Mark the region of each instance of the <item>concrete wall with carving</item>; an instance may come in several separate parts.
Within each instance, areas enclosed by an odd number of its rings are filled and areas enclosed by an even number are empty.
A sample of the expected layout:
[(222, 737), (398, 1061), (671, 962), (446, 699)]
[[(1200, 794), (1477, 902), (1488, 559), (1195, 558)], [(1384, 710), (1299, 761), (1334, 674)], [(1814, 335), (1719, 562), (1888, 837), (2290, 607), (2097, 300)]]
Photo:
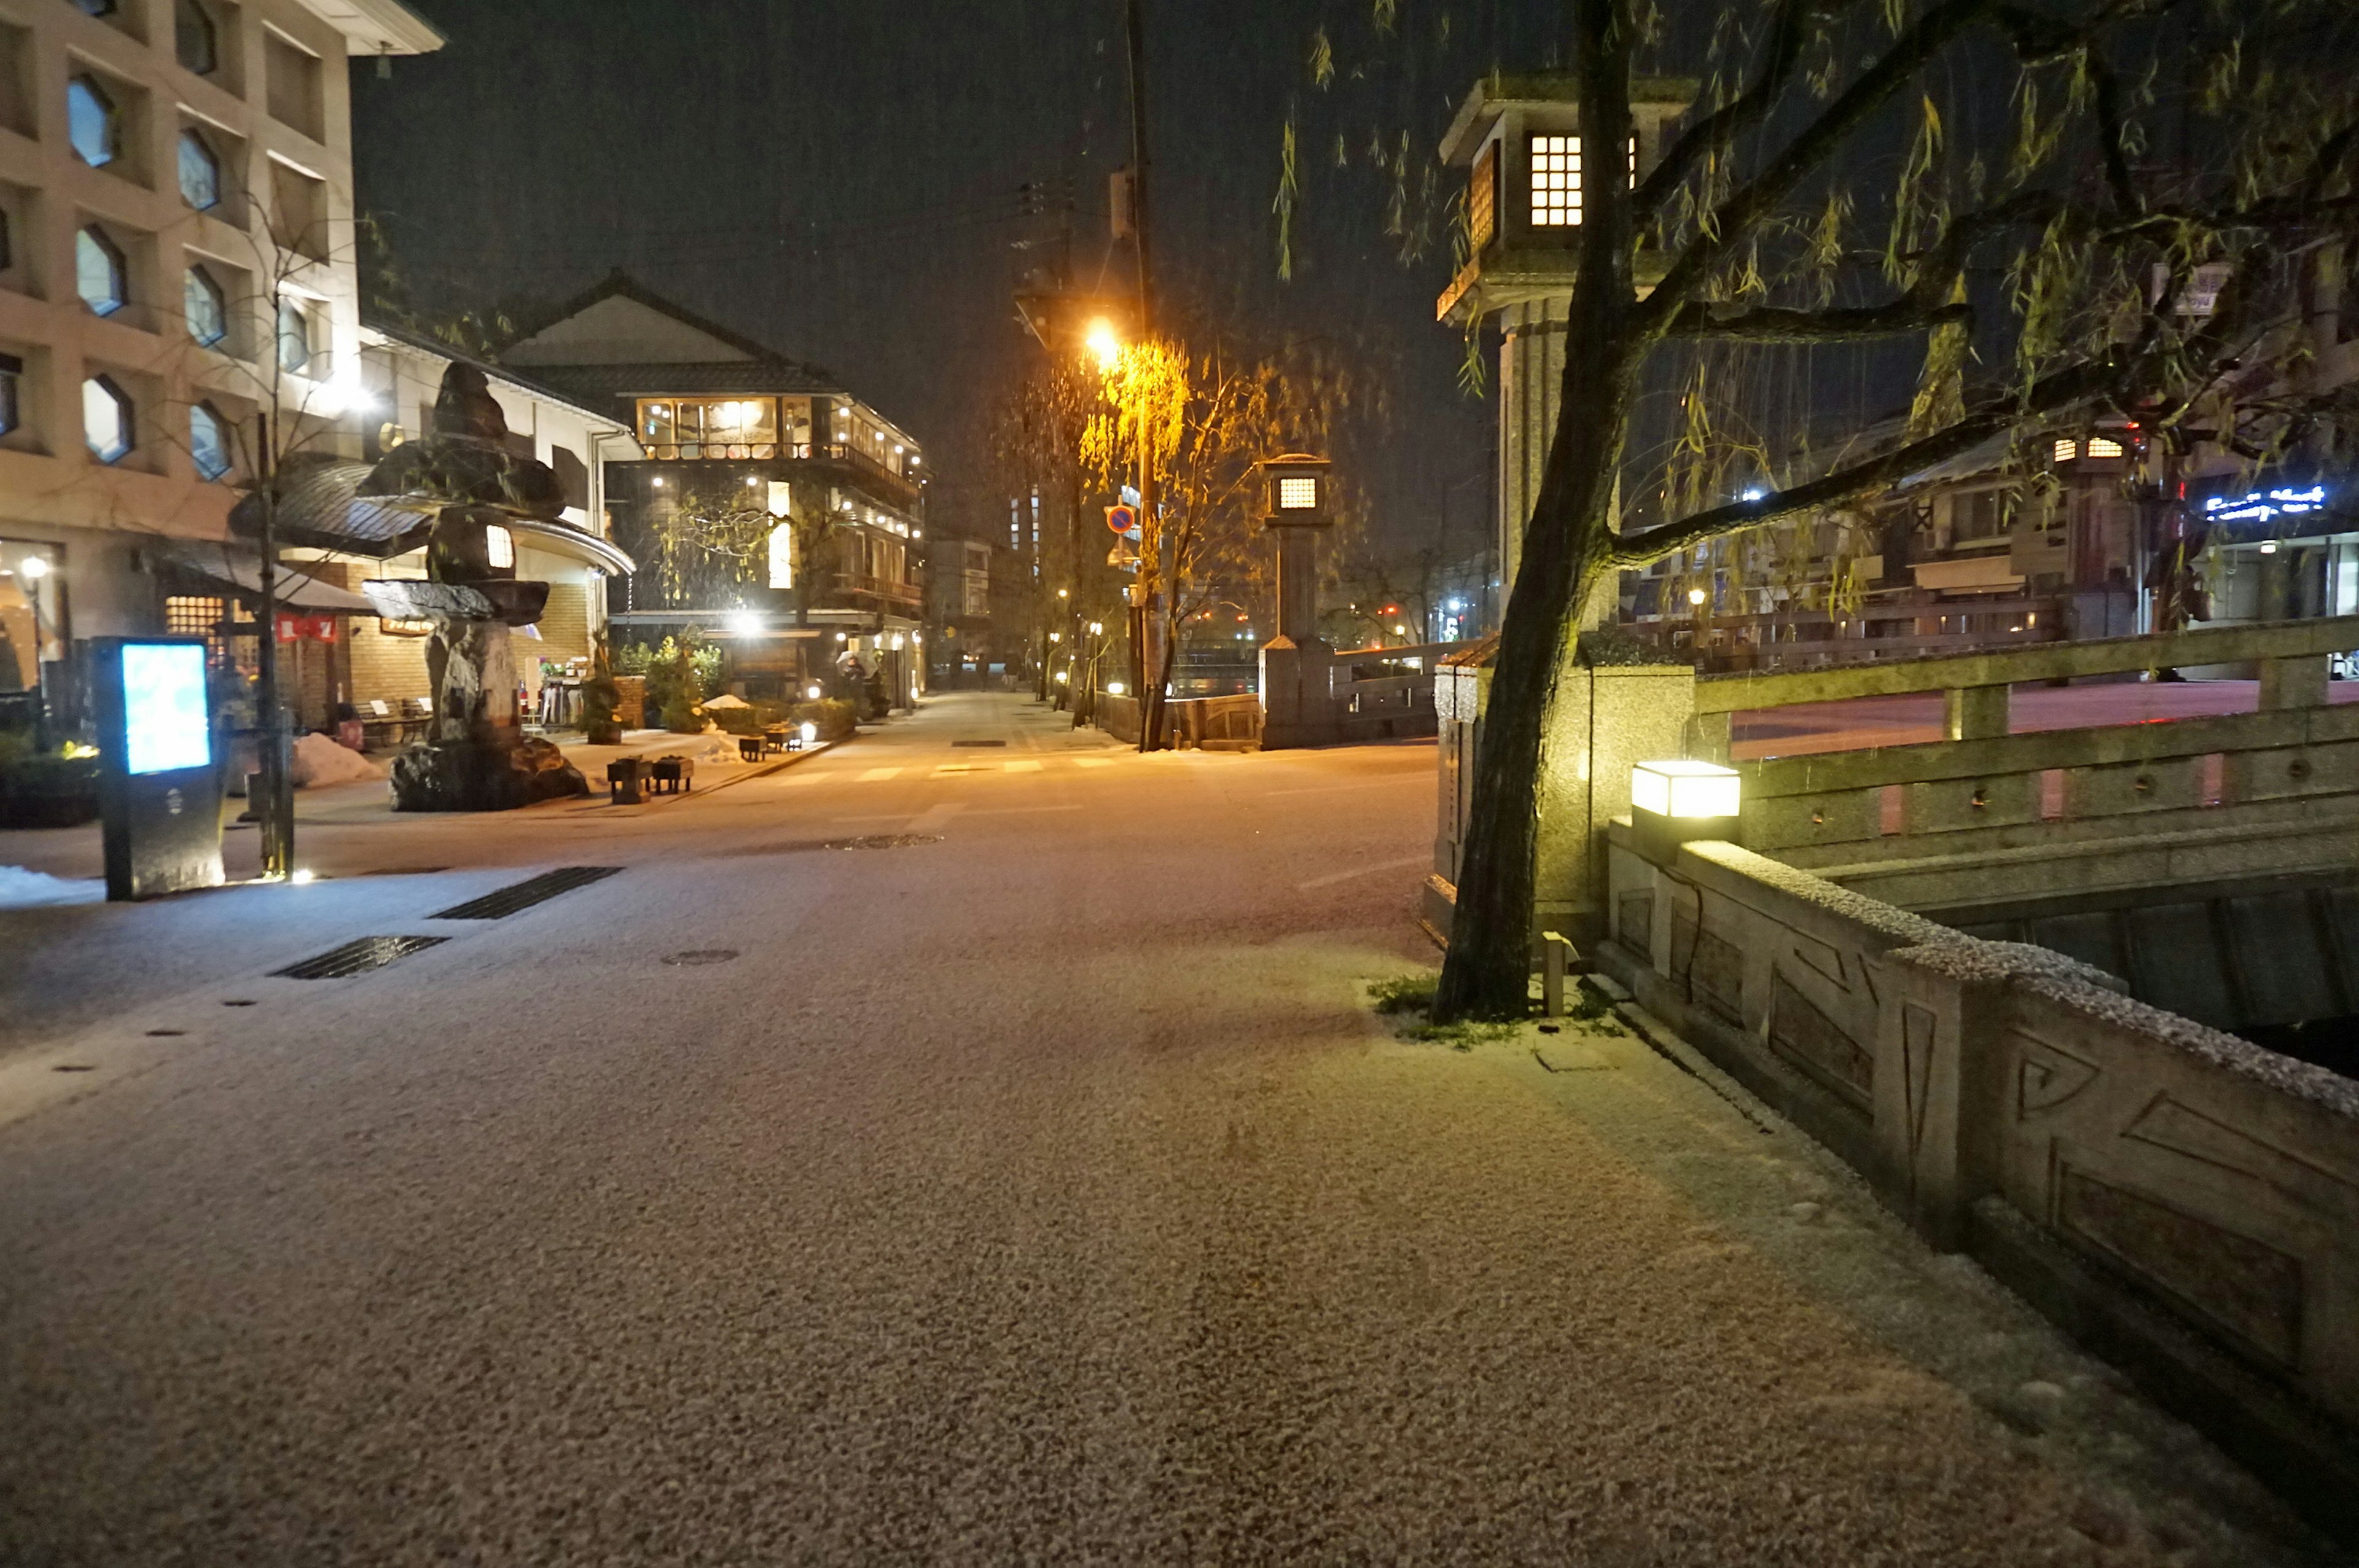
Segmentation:
[(2159, 1393), (2244, 1455), (2359, 1525), (2359, 1084), (2129, 999), (2112, 977), (2042, 947), (1979, 940), (1728, 843), (1693, 843), (1648, 856), (1624, 823), (1608, 831), (1612, 935), (1596, 949), (1599, 966), (1632, 989), (1639, 1004), (1866, 1175), (1887, 1204), (1941, 1248), (1971, 1250), (2028, 1297), (2142, 1372)]

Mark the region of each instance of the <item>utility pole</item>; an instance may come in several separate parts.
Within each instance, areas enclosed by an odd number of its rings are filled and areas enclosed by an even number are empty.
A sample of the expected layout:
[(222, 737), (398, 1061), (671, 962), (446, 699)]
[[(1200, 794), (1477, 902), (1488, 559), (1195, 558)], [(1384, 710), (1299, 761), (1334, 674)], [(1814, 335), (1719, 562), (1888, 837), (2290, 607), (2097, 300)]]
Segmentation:
[[(1158, 750), (1162, 726), (1164, 663), (1147, 642), (1159, 591), (1167, 591), (1165, 549), (1151, 445), (1141, 440), (1140, 503), (1143, 546), (1152, 540), (1152, 563), (1142, 555), (1139, 579), (1129, 611), (1132, 645), (1137, 664), (1140, 728), (1139, 751)], [(1125, 0), (1133, 155), (1131, 200), (1136, 273), (1138, 341), (1143, 345), (1153, 341), (1155, 334), (1151, 254), (1149, 149), (1141, 0)]]

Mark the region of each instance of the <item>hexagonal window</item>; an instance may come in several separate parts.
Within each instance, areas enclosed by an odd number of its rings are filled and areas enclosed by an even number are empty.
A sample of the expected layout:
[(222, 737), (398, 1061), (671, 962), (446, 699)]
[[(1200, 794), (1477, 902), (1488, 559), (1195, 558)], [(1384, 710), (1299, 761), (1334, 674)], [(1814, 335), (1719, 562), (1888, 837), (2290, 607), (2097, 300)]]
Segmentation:
[(209, 11), (196, 0), (175, 0), (175, 37), (177, 58), (182, 68), (199, 75), (211, 75), (218, 69), (220, 60), (218, 29)]
[(75, 153), (90, 167), (103, 167), (114, 161), (121, 152), (121, 124), (119, 112), (111, 95), (91, 75), (76, 75), (68, 82), (69, 140)]
[(218, 480), (227, 473), (231, 467), (229, 424), (213, 406), (207, 402), (200, 402), (191, 406), (190, 417), (190, 440), (192, 461), (199, 474), (207, 481)]
[(178, 157), (179, 185), (186, 203), (200, 211), (213, 209), (221, 200), (221, 166), (217, 157), (197, 130), (184, 129), (179, 137)]
[(220, 285), (203, 265), (191, 265), (186, 275), (184, 292), (184, 314), (188, 332), (198, 344), (209, 347), (218, 344), (226, 337), (226, 298)]
[(312, 358), (311, 329), (309, 312), (300, 301), (283, 297), (279, 302), (277, 319), (277, 341), (278, 362), (283, 371), (300, 373), (309, 366)]
[(124, 253), (102, 232), (92, 225), (79, 230), (76, 238), (77, 293), (95, 314), (108, 317), (122, 309), (127, 301), (126, 272)]
[(82, 384), (82, 406), (85, 438), (89, 449), (102, 462), (114, 463), (134, 449), (134, 408), (128, 395), (109, 376), (103, 374), (87, 379)]

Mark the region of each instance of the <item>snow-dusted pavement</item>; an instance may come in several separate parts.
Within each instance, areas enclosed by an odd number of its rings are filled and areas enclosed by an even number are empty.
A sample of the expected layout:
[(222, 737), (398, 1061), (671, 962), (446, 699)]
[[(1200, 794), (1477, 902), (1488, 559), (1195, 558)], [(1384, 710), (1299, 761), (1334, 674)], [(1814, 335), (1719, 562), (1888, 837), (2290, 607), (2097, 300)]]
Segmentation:
[[(1408, 917), (1433, 827), (1430, 748), (1136, 758), (1010, 698), (965, 696), (790, 771), (646, 811), (369, 827), (366, 851), (320, 840), (332, 870), (411, 870), (122, 909), (78, 904), (1, 913), (0, 1034), (0, 1563), (69, 1563), (1508, 1561), (1597, 1563), (2268, 1563), (2314, 1560), (2254, 1487), (1961, 1264), (1922, 1252), (1810, 1145), (1627, 1037), (1576, 1042), (1548, 1066), (1520, 1040), (1460, 1050), (1396, 1040), (1362, 1005), (1363, 982), (1431, 962)], [(445, 922), (430, 913), (554, 865), (620, 865), (620, 875), (502, 920)], [(448, 938), (363, 978), (302, 982), (266, 971), (366, 935)]]

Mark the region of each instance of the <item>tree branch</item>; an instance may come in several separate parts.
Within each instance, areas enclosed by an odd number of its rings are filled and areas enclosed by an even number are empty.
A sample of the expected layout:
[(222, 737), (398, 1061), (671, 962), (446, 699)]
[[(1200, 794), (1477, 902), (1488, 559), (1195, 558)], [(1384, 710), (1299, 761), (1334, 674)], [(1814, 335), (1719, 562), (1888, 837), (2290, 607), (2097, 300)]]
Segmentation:
[(1699, 303), (1684, 307), (1665, 327), (1665, 336), (1769, 343), (1812, 343), (1866, 341), (1973, 322), (1971, 305), (1951, 304), (1927, 309), (1904, 297), (1880, 306), (1810, 310), (1772, 307), (1756, 308), (1719, 316), (1713, 304)]
[(2026, 396), (1995, 399), (1940, 430), (1804, 483), (1752, 501), (1728, 503), (1618, 541), (1610, 557), (1614, 568), (1636, 568), (1725, 534), (1813, 512), (1855, 499), (2022, 427), (2027, 421), (2060, 411), (2111, 390), (2121, 368), (2108, 362), (2090, 362), (2057, 373), (2035, 384)]
[(1771, 26), (1767, 59), (1756, 84), (1682, 133), (1642, 182), (1631, 200), (1636, 214), (1652, 215), (1707, 158), (1728, 153), (1739, 136), (1767, 117), (1799, 70), (1802, 52), (1812, 31), (1807, 22), (1825, 9), (1817, 0), (1783, 0)]
[(1840, 146), (1957, 37), (1994, 10), (1998, 0), (1941, 0), (1908, 27), (1757, 176), (1713, 211), (1709, 229), (1690, 242), (1640, 308), (1640, 332), (1647, 338), (1659, 337), (1674, 313), (1688, 304), (1738, 245), (1809, 176), (1839, 151)]

